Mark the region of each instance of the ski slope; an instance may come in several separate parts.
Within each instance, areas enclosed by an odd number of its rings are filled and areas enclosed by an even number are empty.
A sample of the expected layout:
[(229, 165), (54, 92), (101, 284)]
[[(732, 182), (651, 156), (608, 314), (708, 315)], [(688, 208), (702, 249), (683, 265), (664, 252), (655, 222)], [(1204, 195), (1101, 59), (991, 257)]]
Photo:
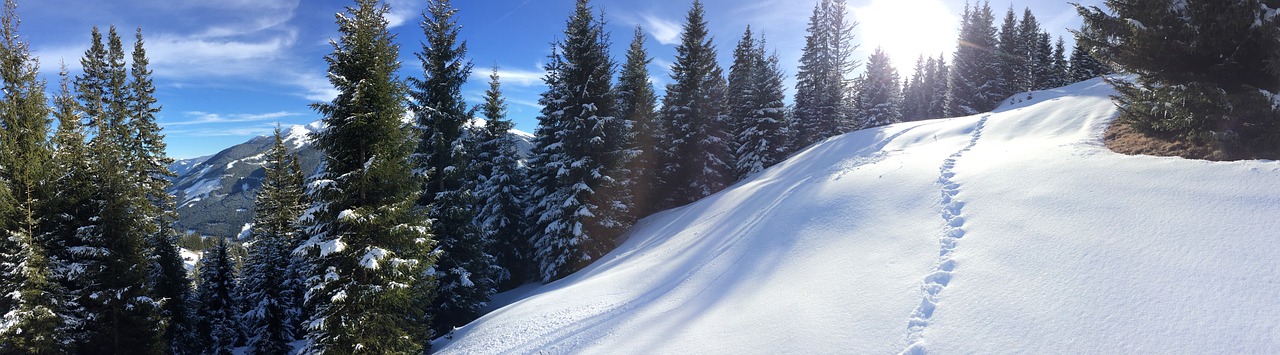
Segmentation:
[(1114, 154), (1103, 146), (1100, 136), (1117, 113), (1108, 96), (1115, 92), (1098, 79), (1062, 88), (1017, 96), (1022, 101), (983, 115), (900, 124), (850, 133), (814, 145), (793, 158), (706, 199), (647, 218), (634, 227), (616, 250), (582, 271), (548, 284), (435, 342), (435, 349), (444, 353), (604, 353), (613, 354), (832, 353), (865, 354), (922, 353), (1280, 353), (1280, 319), (1270, 310), (1280, 302), (1280, 163), (1273, 161), (1214, 162)]

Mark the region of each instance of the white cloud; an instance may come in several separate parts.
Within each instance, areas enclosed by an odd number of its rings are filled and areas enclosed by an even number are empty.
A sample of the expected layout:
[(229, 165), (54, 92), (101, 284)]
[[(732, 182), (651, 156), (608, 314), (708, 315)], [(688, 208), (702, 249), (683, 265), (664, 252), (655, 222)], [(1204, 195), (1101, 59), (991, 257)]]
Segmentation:
[(166, 126), (177, 126), (228, 123), (238, 123), (277, 120), (281, 118), (302, 116), (298, 113), (284, 111), (255, 114), (225, 114), (211, 113), (197, 111), (183, 112), (183, 115), (190, 119), (176, 122), (168, 122), (162, 123)]
[[(513, 86), (526, 87), (535, 86), (543, 84), (542, 78), (547, 74), (542, 70), (507, 69), (499, 67), (498, 73), (501, 84), (505, 86)], [(488, 82), (491, 70), (473, 70), (471, 74), (471, 79), (480, 82)]]
[(660, 43), (666, 45), (674, 45), (679, 43), (679, 37), (681, 30), (681, 24), (651, 15), (641, 15), (644, 22), (645, 29)]
[(394, 28), (410, 22), (421, 15), (425, 5), (420, 4), (420, 1), (408, 0), (388, 0), (387, 2), (390, 7), (390, 12), (386, 16), (389, 28)]

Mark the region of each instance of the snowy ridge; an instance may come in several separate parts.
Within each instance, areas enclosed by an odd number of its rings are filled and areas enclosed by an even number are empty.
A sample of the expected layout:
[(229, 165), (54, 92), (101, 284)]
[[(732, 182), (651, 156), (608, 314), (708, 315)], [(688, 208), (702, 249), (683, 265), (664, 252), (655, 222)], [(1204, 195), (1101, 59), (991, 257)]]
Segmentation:
[(584, 270), (535, 289), (520, 289), (524, 296), (435, 341), (434, 348), (445, 354), (536, 353), (866, 353), (1280, 353), (1280, 318), (1264, 315), (1280, 288), (1274, 250), (1280, 250), (1280, 185), (1280, 161), (1213, 162), (1114, 154), (1102, 146), (1101, 135), (1116, 113), (1111, 88), (1099, 79), (1023, 95), (1033, 99), (1010, 103), (986, 115), (899, 124), (850, 133), (818, 143), (780, 164), (701, 201), (646, 218), (629, 231), (617, 249)]

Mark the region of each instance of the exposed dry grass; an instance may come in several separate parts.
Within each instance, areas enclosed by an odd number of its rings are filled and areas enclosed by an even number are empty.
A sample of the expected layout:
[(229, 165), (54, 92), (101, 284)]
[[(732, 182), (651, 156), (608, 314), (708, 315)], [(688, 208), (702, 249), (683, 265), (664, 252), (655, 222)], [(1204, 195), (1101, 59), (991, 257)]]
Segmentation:
[(1104, 136), (1105, 145), (1114, 152), (1131, 155), (1176, 156), (1191, 159), (1197, 159), (1217, 161), (1232, 160), (1231, 156), (1217, 147), (1196, 144), (1168, 137), (1156, 136), (1133, 128), (1129, 125), (1119, 121), (1115, 121), (1108, 128)]

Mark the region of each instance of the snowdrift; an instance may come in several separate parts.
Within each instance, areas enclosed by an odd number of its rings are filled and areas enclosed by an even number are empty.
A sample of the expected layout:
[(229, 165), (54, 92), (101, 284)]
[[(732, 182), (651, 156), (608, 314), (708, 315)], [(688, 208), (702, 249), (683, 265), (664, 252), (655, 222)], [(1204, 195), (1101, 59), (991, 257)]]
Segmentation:
[(1116, 114), (1107, 84), (1093, 80), (1054, 90), (1023, 94), (1022, 101), (983, 115), (899, 124), (851, 133), (816, 144), (793, 158), (709, 198), (647, 218), (630, 231), (619, 248), (583, 271), (533, 290), (526, 296), (436, 341), (435, 349), (445, 353), (861, 353), (1280, 353), (1280, 318), (1271, 312), (1280, 294), (1280, 163), (1272, 161), (1216, 162), (1113, 154), (1101, 144), (1102, 130)]

